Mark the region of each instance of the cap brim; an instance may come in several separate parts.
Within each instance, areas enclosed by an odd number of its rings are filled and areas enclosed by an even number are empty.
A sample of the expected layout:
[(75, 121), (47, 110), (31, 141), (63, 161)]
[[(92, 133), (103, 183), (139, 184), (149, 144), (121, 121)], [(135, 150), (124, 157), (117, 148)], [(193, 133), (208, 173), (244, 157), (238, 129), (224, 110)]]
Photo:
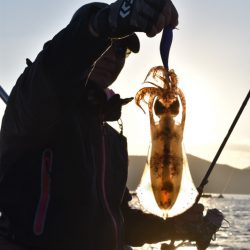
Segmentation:
[(118, 42), (119, 44), (120, 45), (126, 47), (134, 53), (138, 53), (140, 49), (140, 42), (138, 36), (134, 33), (126, 37), (115, 40), (117, 44)]

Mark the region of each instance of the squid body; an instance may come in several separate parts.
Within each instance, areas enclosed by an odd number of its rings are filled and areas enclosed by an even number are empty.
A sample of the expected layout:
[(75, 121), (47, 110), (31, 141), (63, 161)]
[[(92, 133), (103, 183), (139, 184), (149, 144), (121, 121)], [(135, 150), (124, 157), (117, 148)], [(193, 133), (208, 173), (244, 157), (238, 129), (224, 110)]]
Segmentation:
[[(177, 85), (177, 77), (173, 69), (168, 71), (164, 66), (159, 66), (151, 69), (146, 77), (145, 82), (150, 86), (139, 89), (135, 97), (135, 101), (138, 106), (143, 109), (140, 103), (143, 101), (147, 103), (150, 122), (151, 140), (151, 144), (142, 182), (137, 191), (139, 198), (144, 203), (150, 197), (146, 193), (152, 191), (154, 199), (158, 208), (153, 208), (150, 210), (149, 205), (145, 205), (146, 209), (152, 212), (159, 215), (159, 212), (153, 212), (159, 210), (161, 216), (166, 217), (180, 213), (187, 208), (191, 206), (197, 194), (191, 178), (182, 142), (186, 116), (186, 102), (184, 94)], [(171, 213), (171, 209), (173, 209), (179, 196), (181, 188), (185, 192), (184, 188), (190, 195), (191, 200), (187, 201), (178, 202), (179, 204), (176, 211)], [(148, 80), (151, 77), (155, 82)], [(151, 200), (150, 206), (154, 203)], [(184, 174), (186, 177), (186, 181), (184, 180)], [(180, 196), (185, 197), (185, 193)], [(145, 184), (145, 178), (146, 180), (147, 184)], [(142, 189), (148, 189), (147, 191)], [(150, 185), (150, 187), (145, 186)]]

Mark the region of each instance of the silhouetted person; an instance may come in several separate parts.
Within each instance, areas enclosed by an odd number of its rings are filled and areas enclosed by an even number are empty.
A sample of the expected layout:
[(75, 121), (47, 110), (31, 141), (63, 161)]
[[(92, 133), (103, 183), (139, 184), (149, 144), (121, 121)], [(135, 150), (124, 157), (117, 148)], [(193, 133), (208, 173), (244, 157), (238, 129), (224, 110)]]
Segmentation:
[(170, 0), (119, 0), (111, 4), (95, 3), (84, 5), (76, 12), (68, 25), (46, 44), (33, 63), (27, 61), (28, 65), (14, 87), (10, 95), (2, 123), (0, 142), (0, 210), (2, 214), (0, 221), (0, 250), (26, 249), (55, 250), (122, 250), (128, 245), (136, 246), (170, 239), (193, 238), (190, 234), (183, 233), (190, 224), (199, 223), (202, 219), (203, 206), (197, 205), (182, 215), (166, 220), (129, 208), (128, 203), (131, 197), (126, 187), (128, 160), (126, 138), (107, 125), (106, 121), (114, 121), (120, 118), (122, 105), (128, 103), (131, 99), (121, 99), (119, 95), (107, 89), (115, 80), (124, 66), (126, 56), (131, 52), (138, 53), (140, 43), (134, 32), (143, 32), (152, 38), (169, 24), (173, 29), (178, 23), (178, 13)]

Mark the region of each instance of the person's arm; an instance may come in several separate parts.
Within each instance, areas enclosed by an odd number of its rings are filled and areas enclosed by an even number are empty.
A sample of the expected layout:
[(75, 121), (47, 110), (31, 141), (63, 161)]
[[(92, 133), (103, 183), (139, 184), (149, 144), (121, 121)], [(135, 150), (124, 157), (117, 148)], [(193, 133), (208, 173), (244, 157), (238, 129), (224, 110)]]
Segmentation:
[(93, 16), (101, 9), (107, 5), (95, 3), (86, 5), (80, 8), (74, 16), (68, 26), (60, 32), (50, 41), (45, 46), (42, 58), (47, 75), (52, 79), (59, 93), (64, 91), (67, 92), (71, 88), (78, 88), (82, 84), (86, 77), (86, 73), (92, 68), (94, 63), (111, 44), (111, 39), (106, 36), (101, 36), (97, 37), (92, 34), (90, 30), (90, 22)]
[(122, 206), (122, 210), (124, 217), (125, 235), (125, 239), (127, 244), (133, 246), (140, 246), (146, 243), (150, 244), (170, 240), (187, 240), (196, 241), (198, 236), (200, 232), (200, 227), (203, 222), (203, 216), (204, 206), (201, 204), (196, 204), (191, 208), (182, 214), (165, 220), (157, 216), (151, 214), (147, 214), (137, 209), (132, 209), (128, 204), (128, 202), (131, 198), (127, 190), (125, 194)]

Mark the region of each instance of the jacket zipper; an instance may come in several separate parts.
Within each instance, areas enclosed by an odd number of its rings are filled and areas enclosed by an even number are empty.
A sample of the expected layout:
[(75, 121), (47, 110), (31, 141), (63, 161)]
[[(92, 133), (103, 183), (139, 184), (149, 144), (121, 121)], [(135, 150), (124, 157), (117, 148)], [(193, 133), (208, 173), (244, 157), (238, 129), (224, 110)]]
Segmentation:
[(108, 201), (107, 197), (105, 181), (106, 165), (106, 154), (105, 135), (105, 127), (104, 129), (105, 124), (100, 125), (102, 126), (102, 192), (104, 200), (105, 206), (110, 216), (114, 227), (115, 235), (115, 250), (118, 250), (119, 235), (118, 230), (118, 226), (114, 215), (113, 214)]
[(40, 197), (35, 217), (33, 229), (35, 235), (40, 235), (43, 233), (47, 212), (48, 206), (50, 198), (50, 188), (51, 180), (52, 160), (52, 152), (50, 149), (46, 149), (43, 153), (42, 159), (41, 174), (41, 186)]

